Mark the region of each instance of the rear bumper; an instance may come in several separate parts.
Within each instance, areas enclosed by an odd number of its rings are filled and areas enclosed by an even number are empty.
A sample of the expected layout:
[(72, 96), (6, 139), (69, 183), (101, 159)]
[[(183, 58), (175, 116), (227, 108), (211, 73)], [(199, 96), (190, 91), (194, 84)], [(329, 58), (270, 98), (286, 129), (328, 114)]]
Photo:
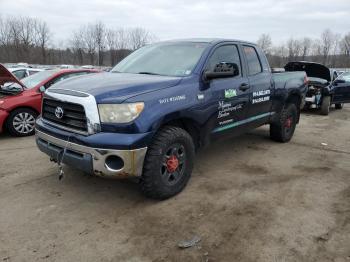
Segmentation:
[(3, 130), (5, 125), (5, 122), (8, 116), (9, 115), (7, 111), (0, 109), (0, 134)]
[(147, 147), (129, 150), (120, 150), (97, 148), (87, 146), (78, 144), (52, 136), (36, 129), (36, 142), (39, 149), (48, 155), (55, 161), (62, 161), (63, 163), (81, 170), (87, 173), (101, 176), (118, 177), (136, 177), (141, 176), (142, 172), (144, 159), (147, 151)]

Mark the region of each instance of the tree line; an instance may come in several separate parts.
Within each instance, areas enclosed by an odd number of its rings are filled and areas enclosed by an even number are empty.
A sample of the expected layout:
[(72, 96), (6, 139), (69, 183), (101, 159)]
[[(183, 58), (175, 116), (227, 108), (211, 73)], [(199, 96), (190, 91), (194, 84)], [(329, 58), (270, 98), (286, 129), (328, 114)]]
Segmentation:
[(288, 61), (300, 61), (298, 60), (317, 62), (333, 68), (346, 68), (350, 67), (350, 32), (342, 36), (338, 33), (333, 32), (329, 29), (325, 29), (318, 38), (313, 39), (309, 37), (299, 38), (290, 38), (285, 42), (278, 45), (273, 45), (270, 34), (262, 34), (257, 41), (257, 43), (264, 51), (266, 53), (272, 67), (283, 67)]
[(10, 17), (4, 18), (0, 17), (0, 62), (6, 62), (10, 63), (25, 62), (32, 64), (70, 64), (79, 65), (88, 64), (100, 66), (113, 66), (131, 52), (155, 40), (155, 36), (147, 30), (141, 27), (131, 28), (109, 28), (103, 23), (98, 21), (94, 23), (90, 23), (82, 26), (71, 34), (69, 38), (66, 42), (62, 42), (55, 46), (53, 42), (53, 34), (46, 22), (39, 19), (27, 17)]
[[(156, 37), (149, 31), (141, 27), (133, 28), (109, 28), (103, 23), (99, 21), (83, 25), (69, 35), (67, 40), (55, 46), (53, 38), (54, 34), (45, 21), (36, 18), (26, 17), (0, 17), (0, 62), (7, 62), (11, 63), (22, 62), (26, 62), (32, 64), (62, 64), (112, 66), (116, 64), (132, 51), (156, 40)], [(297, 38), (292, 37), (285, 42), (278, 45), (274, 45), (269, 34), (262, 34), (256, 42), (266, 53), (272, 67), (282, 67), (289, 61), (304, 60), (318, 62), (331, 67), (350, 67), (350, 32), (342, 36), (326, 28), (322, 33), (319, 38), (313, 39), (309, 37)]]

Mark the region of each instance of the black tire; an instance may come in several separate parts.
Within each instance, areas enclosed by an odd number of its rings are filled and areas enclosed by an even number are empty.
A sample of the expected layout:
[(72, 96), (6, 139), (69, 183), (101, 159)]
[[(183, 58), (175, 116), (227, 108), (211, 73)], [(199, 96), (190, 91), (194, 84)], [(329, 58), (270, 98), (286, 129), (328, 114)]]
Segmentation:
[(34, 111), (30, 109), (26, 108), (20, 108), (11, 112), (7, 120), (6, 125), (9, 132), (12, 136), (20, 137), (33, 135), (35, 132), (35, 120), (38, 114)]
[[(195, 153), (195, 149), (193, 141), (190, 135), (184, 130), (180, 128), (171, 126), (164, 126), (155, 136), (152, 143), (148, 149), (145, 159), (143, 170), (143, 173), (140, 180), (140, 188), (144, 195), (150, 198), (163, 200), (171, 197), (181, 192), (189, 180), (192, 172)], [(174, 156), (178, 160), (178, 164), (176, 170), (172, 172), (169, 168), (169, 163)], [(176, 165), (170, 167), (174, 169)]]
[(339, 110), (343, 108), (343, 104), (339, 103), (335, 104), (335, 109), (338, 109)]
[(331, 97), (329, 96), (325, 96), (324, 98), (323, 96), (321, 107), (321, 114), (324, 115), (328, 115), (330, 110)]
[(285, 143), (285, 142), (289, 142), (293, 136), (296, 127), (298, 116), (298, 112), (297, 108), (295, 104), (286, 104), (283, 108), (279, 116), (278, 120), (270, 124), (270, 138), (275, 141)]

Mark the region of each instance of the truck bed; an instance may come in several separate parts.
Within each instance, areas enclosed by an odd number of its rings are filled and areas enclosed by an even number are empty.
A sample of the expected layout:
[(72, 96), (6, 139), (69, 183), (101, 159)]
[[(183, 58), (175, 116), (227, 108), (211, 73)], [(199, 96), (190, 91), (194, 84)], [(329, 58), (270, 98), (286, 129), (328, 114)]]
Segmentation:
[(294, 71), (290, 72), (274, 72), (273, 71), (272, 76), (275, 86), (276, 89), (281, 88), (287, 88), (291, 86), (295, 86), (296, 83), (300, 83), (300, 81), (305, 82), (307, 81), (307, 77), (305, 72), (301, 71)]

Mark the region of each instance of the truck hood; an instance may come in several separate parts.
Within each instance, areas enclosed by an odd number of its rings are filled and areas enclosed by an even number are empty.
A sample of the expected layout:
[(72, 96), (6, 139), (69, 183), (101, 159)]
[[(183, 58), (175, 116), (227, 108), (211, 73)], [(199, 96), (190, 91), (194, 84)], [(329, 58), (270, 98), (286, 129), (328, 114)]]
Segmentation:
[(4, 65), (0, 64), (0, 86), (2, 86), (6, 83), (13, 82), (11, 83), (16, 83), (25, 88), (25, 85), (12, 74)]
[(307, 76), (310, 77), (319, 78), (327, 80), (329, 82), (331, 82), (331, 76), (330, 69), (327, 67), (321, 64), (311, 62), (307, 62), (302, 61), (298, 62), (291, 62), (287, 63), (285, 67), (285, 71), (305, 71)]
[(119, 103), (124, 101), (129, 98), (140, 94), (174, 86), (178, 84), (183, 79), (180, 77), (176, 77), (153, 75), (122, 73), (108, 73), (93, 74), (74, 78), (59, 82), (48, 90), (55, 92), (55, 89), (61, 89), (70, 90), (87, 93), (94, 96), (98, 104), (99, 103)]

